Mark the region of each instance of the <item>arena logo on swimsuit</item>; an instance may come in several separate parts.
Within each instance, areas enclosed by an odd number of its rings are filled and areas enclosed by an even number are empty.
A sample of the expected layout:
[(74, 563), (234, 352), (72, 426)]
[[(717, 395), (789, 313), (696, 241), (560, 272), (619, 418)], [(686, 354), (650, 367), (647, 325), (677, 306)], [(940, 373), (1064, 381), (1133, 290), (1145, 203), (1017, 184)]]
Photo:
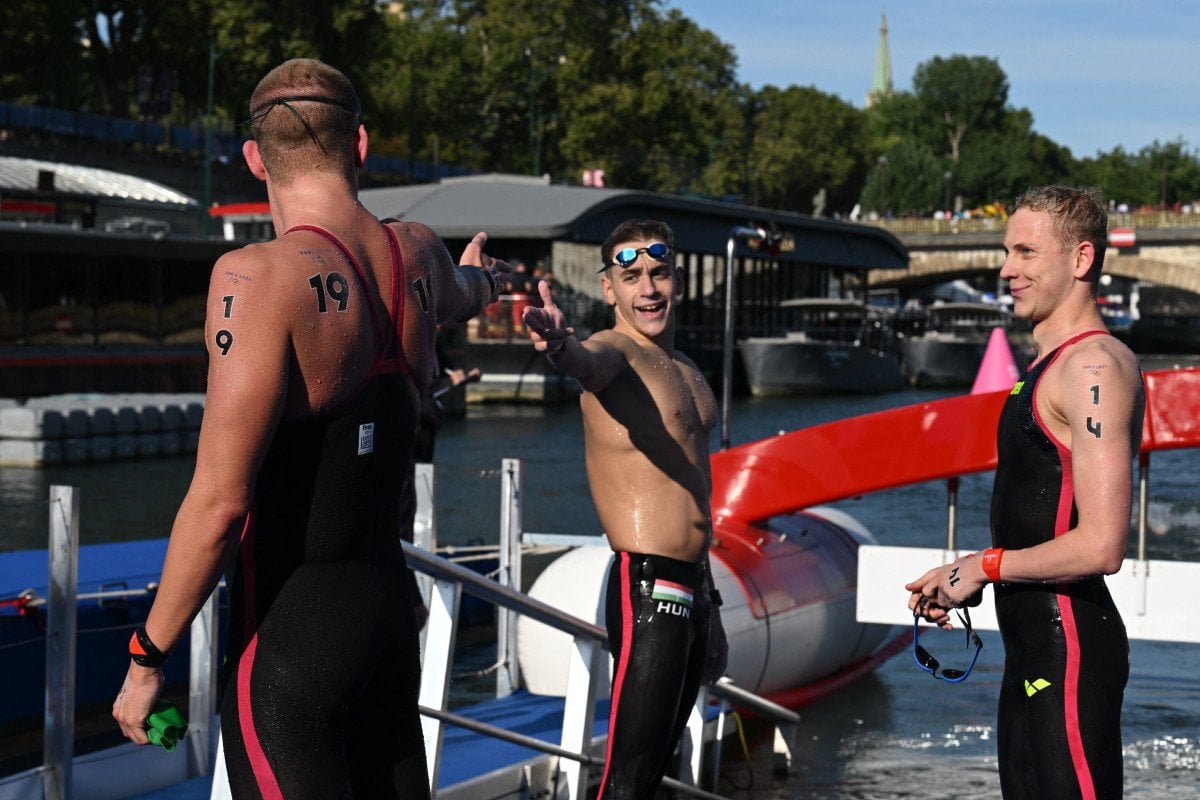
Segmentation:
[(659, 601), (656, 611), (689, 618), (692, 604), (692, 591), (684, 585), (656, 578), (652, 592), (652, 599)]

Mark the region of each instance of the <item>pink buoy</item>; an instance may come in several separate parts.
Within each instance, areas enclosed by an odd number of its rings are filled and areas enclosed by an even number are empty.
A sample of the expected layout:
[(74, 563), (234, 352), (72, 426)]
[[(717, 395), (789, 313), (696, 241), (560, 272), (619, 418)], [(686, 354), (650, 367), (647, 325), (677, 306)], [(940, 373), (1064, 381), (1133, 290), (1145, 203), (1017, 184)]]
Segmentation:
[(1000, 327), (993, 327), (985, 352), (971, 390), (971, 394), (978, 394), (1010, 389), (1020, 376), (1005, 331)]

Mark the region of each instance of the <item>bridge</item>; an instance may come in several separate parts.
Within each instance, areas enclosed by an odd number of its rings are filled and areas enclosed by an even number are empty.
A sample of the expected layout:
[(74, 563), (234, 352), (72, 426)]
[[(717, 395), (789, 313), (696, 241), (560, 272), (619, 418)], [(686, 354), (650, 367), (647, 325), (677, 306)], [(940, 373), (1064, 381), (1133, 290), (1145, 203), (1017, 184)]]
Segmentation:
[[(869, 280), (872, 288), (914, 288), (999, 271), (1004, 259), (1003, 241), (1004, 221), (992, 218), (950, 222), (943, 220), (893, 220), (876, 223), (898, 236), (910, 254), (910, 265), (908, 270), (871, 270)], [(1171, 287), (1200, 294), (1200, 214), (1181, 214), (1169, 212), (1111, 215), (1110, 244), (1106, 254), (1104, 272), (1109, 275)], [(1118, 243), (1112, 235), (1133, 230), (1133, 243)]]

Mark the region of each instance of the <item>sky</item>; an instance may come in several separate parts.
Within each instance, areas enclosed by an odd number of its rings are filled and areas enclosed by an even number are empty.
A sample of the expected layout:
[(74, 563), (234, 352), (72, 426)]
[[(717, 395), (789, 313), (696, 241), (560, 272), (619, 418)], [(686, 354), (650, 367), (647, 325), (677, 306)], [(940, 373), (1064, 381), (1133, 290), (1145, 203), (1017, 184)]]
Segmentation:
[(738, 60), (737, 79), (752, 86), (812, 86), (861, 108), (873, 80), (882, 12), (886, 13), (894, 89), (911, 92), (915, 67), (936, 56), (985, 56), (995, 59), (1009, 80), (1009, 106), (1031, 111), (1035, 130), (1083, 159), (1119, 147), (1133, 154), (1157, 140), (1164, 143), (1183, 139), (1189, 151), (1200, 151), (1200, 3), (1195, 0), (961, 0), (871, 0), (666, 0), (666, 8), (675, 8), (733, 48)]

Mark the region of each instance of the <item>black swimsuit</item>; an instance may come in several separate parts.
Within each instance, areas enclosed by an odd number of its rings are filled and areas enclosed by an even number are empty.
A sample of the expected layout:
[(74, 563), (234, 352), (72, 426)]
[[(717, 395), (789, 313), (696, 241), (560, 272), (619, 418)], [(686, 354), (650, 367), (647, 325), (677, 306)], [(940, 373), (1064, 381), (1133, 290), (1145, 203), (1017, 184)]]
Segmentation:
[[(1129, 668), (1126, 630), (1101, 576), (1066, 584), (998, 583), (995, 587), (996, 611), (1006, 655), (998, 718), (998, 750), (1002, 792), (1006, 800), (1089, 800), (1122, 797), (1123, 767), (1120, 731), (1121, 705)], [(1033, 367), (1014, 387), (1002, 411), (998, 427), (998, 459), (991, 510), (993, 546), (1016, 549), (1035, 546), (1077, 526), (1071, 451), (1049, 433), (1035, 407), (1038, 382), (1046, 370), (1066, 348), (1099, 331), (1090, 331), (1070, 339)]]
[(708, 648), (711, 600), (703, 590), (703, 565), (659, 556), (617, 551), (609, 571), (606, 598), (606, 623), (614, 667), (605, 770), (596, 800), (651, 800), (655, 794), (697, 697)]
[[(279, 424), (259, 471), (253, 508), (246, 519), (230, 595), (229, 643), (221, 710), (226, 762), (234, 797), (341, 798), (429, 797), (423, 739), (417, 712), (420, 668), (417, 635), (407, 567), (398, 540), (401, 480), (411, 469), (411, 450), (420, 404), (399, 342), (404, 320), (404, 270), (394, 232), (387, 227), (392, 258), (394, 316), (368, 378), (354, 397), (318, 417)], [(351, 263), (365, 300), (369, 283), (351, 253), (327, 231), (302, 225), (330, 240)], [(376, 332), (382, 330), (369, 303)]]

